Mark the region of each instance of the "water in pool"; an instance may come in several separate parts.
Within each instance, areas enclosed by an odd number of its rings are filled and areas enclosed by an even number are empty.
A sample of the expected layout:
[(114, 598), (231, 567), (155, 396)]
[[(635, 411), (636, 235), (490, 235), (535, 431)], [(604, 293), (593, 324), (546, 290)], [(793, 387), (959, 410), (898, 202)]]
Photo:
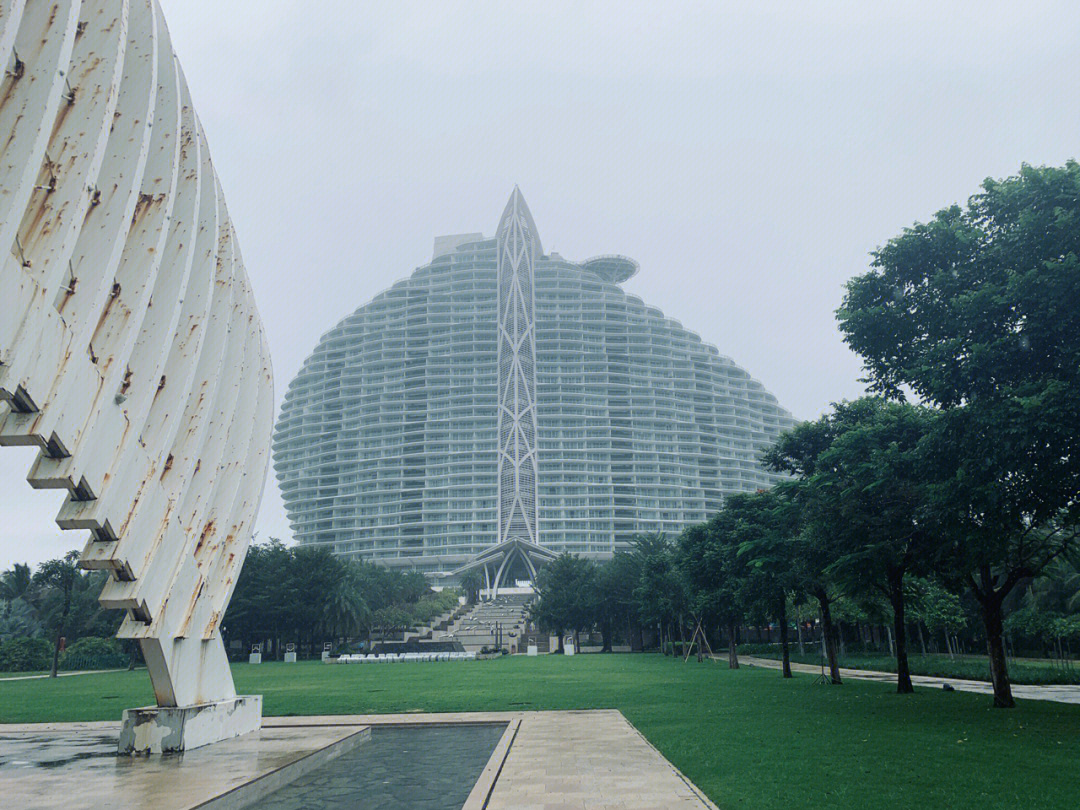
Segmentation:
[(301, 777), (255, 805), (263, 810), (391, 810), (460, 810), (505, 729), (505, 724), (415, 727), (372, 727), (370, 740)]

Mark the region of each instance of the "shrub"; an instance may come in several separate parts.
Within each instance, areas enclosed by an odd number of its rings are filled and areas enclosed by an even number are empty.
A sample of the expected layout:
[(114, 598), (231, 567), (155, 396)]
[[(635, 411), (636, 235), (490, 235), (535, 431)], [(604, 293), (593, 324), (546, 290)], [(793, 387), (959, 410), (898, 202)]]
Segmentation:
[(44, 638), (24, 638), (12, 639), (0, 645), (0, 671), (17, 672), (37, 671), (50, 669), (52, 664), (53, 646)]
[[(741, 643), (737, 645), (737, 650), (739, 654), (751, 655), (768, 654), (773, 654), (780, 655), (782, 646), (778, 643)], [(793, 643), (789, 646), (793, 651), (797, 649), (797, 643)]]
[(115, 638), (84, 637), (71, 644), (62, 655), (59, 668), (66, 670), (101, 669), (120, 668), (128, 665), (129, 657), (122, 650), (119, 642)]
[(121, 653), (120, 644), (115, 638), (91, 637), (78, 639), (66, 649), (64, 656), (102, 656), (117, 655)]

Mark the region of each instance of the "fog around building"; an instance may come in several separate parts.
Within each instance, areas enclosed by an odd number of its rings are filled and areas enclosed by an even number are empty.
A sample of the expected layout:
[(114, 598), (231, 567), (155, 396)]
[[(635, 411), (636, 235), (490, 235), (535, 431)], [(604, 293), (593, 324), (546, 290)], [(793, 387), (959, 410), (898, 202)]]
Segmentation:
[[(545, 247), (575, 261), (603, 253), (628, 254), (642, 267), (623, 287), (692, 329), (760, 380), (796, 418), (815, 418), (833, 401), (861, 394), (859, 362), (841, 341), (834, 318), (845, 280), (866, 269), (871, 251), (910, 224), (975, 193), (984, 177), (1013, 174), (1022, 162), (1057, 165), (1080, 155), (1080, 84), (1076, 80), (1080, 6), (1069, 2), (868, 4), (854, 2), (729, 4), (647, 3), (395, 3), (160, 0), (226, 195), (271, 346), (278, 401), (322, 332), (430, 258), (435, 235), (494, 230), (503, 203), (516, 182), (528, 199)], [(7, 447), (0, 450), (0, 566), (55, 557), (84, 543), (83, 532), (60, 532), (53, 521), (63, 496), (57, 491), (35, 492), (23, 481), (35, 452)], [(291, 536), (271, 472), (257, 525), (258, 539)]]

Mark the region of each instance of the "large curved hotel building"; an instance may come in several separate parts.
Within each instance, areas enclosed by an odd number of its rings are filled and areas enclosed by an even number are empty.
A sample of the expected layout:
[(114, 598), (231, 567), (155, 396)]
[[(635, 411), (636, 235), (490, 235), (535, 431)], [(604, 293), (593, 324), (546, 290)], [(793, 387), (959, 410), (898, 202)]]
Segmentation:
[(274, 437), (275, 469), (297, 540), (381, 563), (450, 575), (482, 563), (490, 578), (531, 577), (536, 562), (565, 551), (603, 559), (644, 531), (676, 532), (718, 510), (725, 494), (771, 486), (776, 477), (759, 466), (759, 453), (794, 421), (758, 381), (695, 334), (618, 286), (639, 269), (633, 259), (607, 255), (576, 263), (543, 251), (532, 217), (516, 188), (492, 239), (478, 233), (436, 238), (433, 260), (340, 322), (321, 339), (288, 390)]

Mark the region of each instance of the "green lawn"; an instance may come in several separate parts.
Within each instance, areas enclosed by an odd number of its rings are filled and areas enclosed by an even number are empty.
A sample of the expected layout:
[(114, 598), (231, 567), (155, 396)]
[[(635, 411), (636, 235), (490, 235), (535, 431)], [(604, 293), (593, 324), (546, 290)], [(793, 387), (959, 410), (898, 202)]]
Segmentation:
[[(989, 681), (990, 677), (988, 661), (985, 656), (961, 656), (951, 659), (946, 655), (925, 655), (909, 653), (909, 667), (911, 674)], [(1009, 677), (1015, 684), (1080, 684), (1080, 667), (1065, 668), (1048, 660), (1025, 659), (1009, 659)], [(889, 672), (896, 672), (896, 662), (894, 657), (886, 654), (856, 653), (838, 658), (841, 667)], [(791, 652), (791, 661), (815, 665), (821, 662), (820, 652), (808, 650), (805, 655), (800, 655), (794, 648)], [(780, 660), (780, 652), (753, 653), (758, 657)]]
[[(850, 808), (854, 810), (909, 808), (1059, 808), (1076, 806), (1080, 755), (1080, 707), (1025, 700), (1013, 711), (993, 710), (986, 696), (925, 690), (910, 696), (896, 696), (889, 685), (850, 681), (839, 687), (816, 685), (809, 674), (785, 682), (776, 671), (750, 668), (730, 672), (722, 662), (686, 663), (655, 655), (511, 657), (491, 662), (398, 665), (242, 664), (233, 668), (239, 692), (264, 694), (267, 715), (420, 711), (617, 708), (672, 761), (723, 808)], [(123, 672), (58, 679), (0, 683), (0, 722), (117, 719), (122, 708), (152, 702), (146, 672)]]

